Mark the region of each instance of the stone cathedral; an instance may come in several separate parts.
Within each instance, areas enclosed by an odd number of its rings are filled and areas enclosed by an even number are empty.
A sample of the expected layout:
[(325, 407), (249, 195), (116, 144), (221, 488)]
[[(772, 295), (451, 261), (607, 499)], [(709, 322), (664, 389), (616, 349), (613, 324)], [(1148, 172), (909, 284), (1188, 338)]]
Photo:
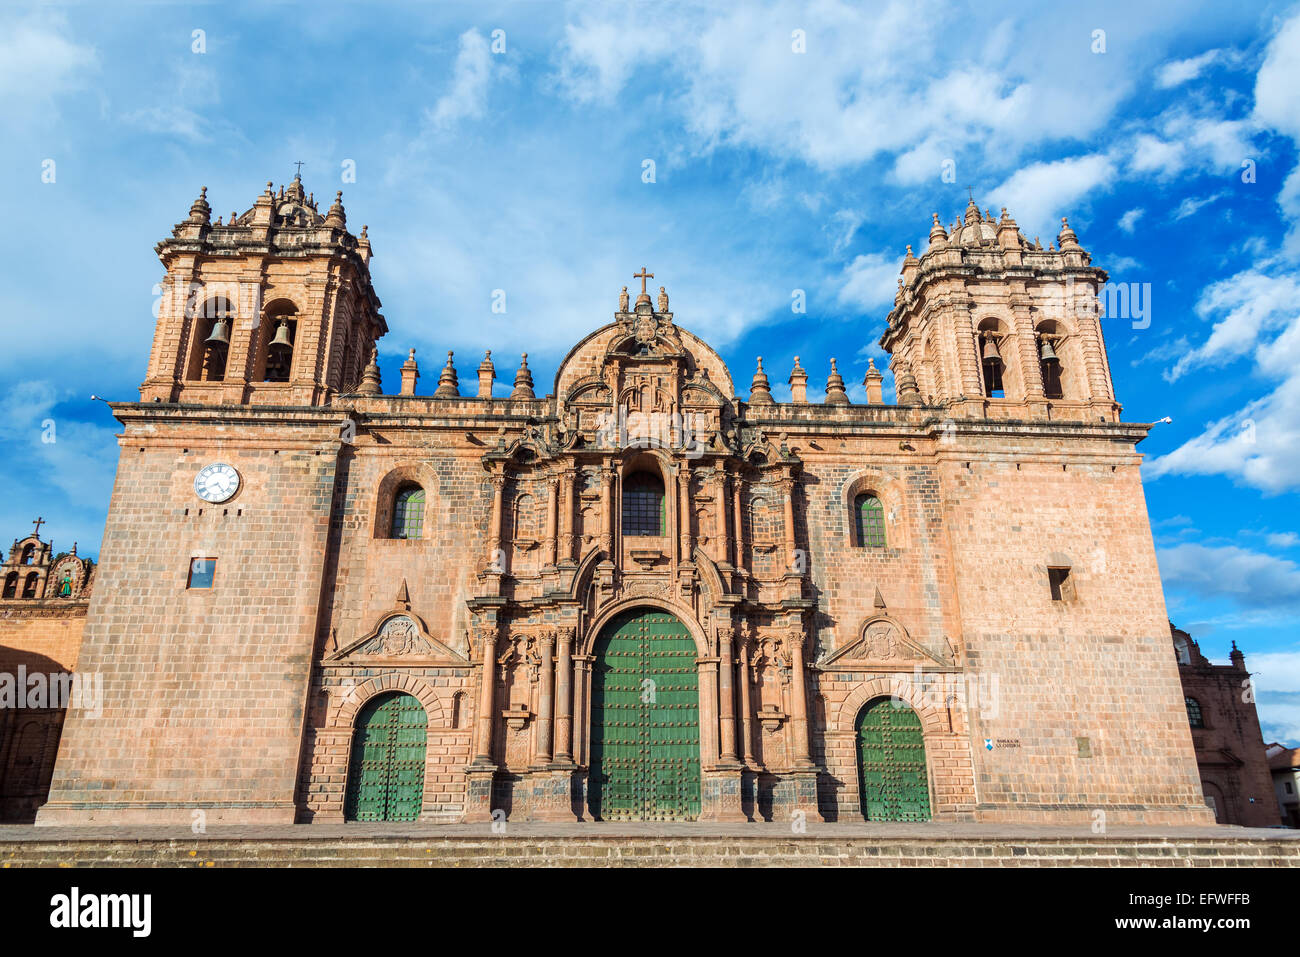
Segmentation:
[(77, 670), (103, 675), (102, 715), (69, 711), (41, 825), (495, 820), (914, 821), (1209, 824), (1164, 606), (1136, 450), (1149, 427), (1120, 419), (1095, 298), (1106, 279), (1066, 222), (1047, 248), (973, 203), (947, 227), (935, 216), (923, 255), (908, 250), (883, 338), (897, 396), (887, 405), (874, 364), (866, 371), (866, 404), (852, 404), (834, 360), (793, 360), (789, 402), (775, 401), (763, 362), (745, 385), (669, 305), (667, 279), (642, 268), (540, 389), (524, 357), (499, 373), (490, 352), (463, 385), (451, 352), (427, 388), (411, 351), (396, 391), (382, 384), (375, 351), (388, 327), (370, 276), (371, 238), (349, 229), (340, 193), (323, 213), (297, 177), (287, 189), (268, 186), (247, 211), (214, 220), (204, 192), (157, 250), (166, 275), (140, 400), (115, 403), (121, 454)]

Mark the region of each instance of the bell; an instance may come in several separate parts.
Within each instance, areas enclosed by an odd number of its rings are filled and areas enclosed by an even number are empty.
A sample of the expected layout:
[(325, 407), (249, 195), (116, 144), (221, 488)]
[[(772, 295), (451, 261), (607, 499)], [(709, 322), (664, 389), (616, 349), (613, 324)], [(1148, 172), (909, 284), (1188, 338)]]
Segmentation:
[(1059, 359), (1053, 348), (1051, 339), (1044, 339), (1041, 341), (1040, 354), (1040, 358), (1042, 362), (1059, 362)]
[(226, 348), (230, 346), (229, 329), (229, 324), (225, 317), (217, 319), (213, 326), (210, 334), (205, 341), (206, 346), (212, 348)]
[(282, 320), (278, 326), (275, 336), (269, 345), (269, 350), (279, 353), (290, 351), (292, 348), (292, 343), (289, 338), (289, 331), (287, 322)]
[(983, 356), (983, 361), (988, 362), (992, 361), (1001, 362), (1000, 354), (995, 340), (991, 337), (986, 337), (984, 341)]

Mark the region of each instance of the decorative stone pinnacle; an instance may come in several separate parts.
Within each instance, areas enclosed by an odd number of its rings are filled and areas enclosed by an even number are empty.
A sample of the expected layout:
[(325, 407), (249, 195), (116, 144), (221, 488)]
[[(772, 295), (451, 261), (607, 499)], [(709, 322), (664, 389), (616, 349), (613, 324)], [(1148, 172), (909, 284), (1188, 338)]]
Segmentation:
[(459, 397), (458, 377), (453, 362), (454, 354), (450, 349), (447, 354), (447, 362), (440, 373), (439, 384), (434, 394), (435, 398)]
[(774, 401), (771, 395), (769, 380), (763, 369), (761, 355), (757, 360), (757, 370), (752, 380), (750, 405), (773, 405)]
[(535, 397), (531, 372), (527, 365), (527, 353), (523, 353), (521, 357), (521, 363), (514, 380), (514, 388), (510, 394), (510, 399), (531, 399)]

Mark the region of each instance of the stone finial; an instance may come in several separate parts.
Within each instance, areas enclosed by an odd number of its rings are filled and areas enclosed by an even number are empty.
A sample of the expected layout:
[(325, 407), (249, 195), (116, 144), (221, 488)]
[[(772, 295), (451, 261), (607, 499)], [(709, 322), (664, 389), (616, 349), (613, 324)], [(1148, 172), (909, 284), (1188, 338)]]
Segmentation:
[(382, 394), (380, 372), (377, 362), (377, 347), (372, 347), (368, 364), (364, 369), (361, 383), (357, 389), (357, 393), (368, 395), (377, 395)]
[(867, 370), (864, 377), (863, 384), (866, 388), (868, 404), (878, 405), (883, 404), (883, 393), (882, 386), (883, 374), (874, 366), (874, 359), (869, 358)]
[(905, 263), (915, 262), (916, 258), (913, 253), (913, 248), (911, 244), (907, 244), (906, 249)]
[(964, 220), (966, 224), (979, 222), (982, 218), (978, 207), (972, 197), (969, 201), (965, 211)]
[(198, 197), (191, 206), (188, 221), (192, 223), (203, 224), (208, 224), (210, 221), (210, 216), (211, 208), (206, 199), (206, 186), (203, 186)]
[(416, 349), (412, 348), (409, 353), (408, 357), (401, 367), (401, 395), (414, 395), (419, 375), (418, 365), (415, 356)]
[(940, 222), (937, 212), (932, 214), (932, 226), (929, 235), (930, 246), (947, 240), (948, 235), (944, 228)]
[(625, 313), (629, 311), (630, 298), (627, 286), (623, 286), (619, 298), (619, 311)]
[(838, 372), (836, 359), (831, 358), (831, 372), (827, 380), (825, 405), (844, 406), (850, 404), (842, 377)]
[(1077, 240), (1077, 235), (1069, 225), (1066, 217), (1061, 217), (1062, 227), (1058, 237), (1059, 247), (1061, 251), (1076, 249), (1082, 249)]
[(666, 313), (669, 311), (669, 299), (664, 286), (660, 285), (657, 300), (658, 313)]
[(788, 380), (791, 390), (793, 403), (807, 404), (807, 374), (800, 364), (799, 356), (795, 355), (794, 360), (794, 366)]
[(484, 360), (480, 364), (477, 370), (478, 380), (478, 399), (492, 399), (492, 391), (495, 378), (495, 367), (491, 360), (491, 351), (487, 350)]
[(757, 359), (757, 370), (752, 380), (751, 387), (750, 405), (773, 405), (774, 401), (772, 397), (768, 376), (764, 372), (762, 364), (762, 356)]
[(341, 229), (346, 227), (346, 214), (341, 199), (342, 194), (341, 190), (336, 192), (336, 196), (328, 211), (325, 221), (325, 226), (333, 228), (337, 228)]
[(895, 381), (897, 397), (897, 404), (907, 406), (920, 405), (922, 401), (916, 379), (906, 363), (901, 363)]
[(510, 399), (535, 399), (533, 378), (527, 363), (527, 353), (522, 353), (521, 363), (514, 380), (514, 388), (510, 394)]
[(437, 388), (434, 394), (434, 398), (450, 398), (459, 397), (458, 377), (453, 362), (454, 354), (451, 350), (447, 352), (447, 364), (441, 371)]

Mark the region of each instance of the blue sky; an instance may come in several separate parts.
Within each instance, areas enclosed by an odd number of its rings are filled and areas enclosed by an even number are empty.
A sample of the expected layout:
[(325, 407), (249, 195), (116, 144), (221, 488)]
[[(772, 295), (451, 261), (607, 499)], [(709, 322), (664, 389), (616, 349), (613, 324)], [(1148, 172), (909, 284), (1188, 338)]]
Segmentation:
[[(153, 287), (162, 275), (153, 250), (206, 184), (214, 216), (247, 209), (268, 179), (287, 184), (299, 159), (306, 188), (325, 200), (342, 188), (351, 228), (370, 225), (374, 277), (391, 331), (380, 354), (387, 388), (412, 346), (430, 383), (449, 348), (465, 382), (490, 348), (505, 390), (523, 350), (543, 387), (571, 342), (607, 320), (632, 271), (646, 264), (667, 287), (679, 322), (716, 344), (744, 392), (760, 353), (781, 397), (796, 351), (818, 396), (833, 356), (861, 400), (861, 377), (887, 316), (905, 244), (922, 251), (933, 210), (947, 223), (963, 210), (969, 185), (982, 207), (1007, 207), (1026, 234), (1054, 240), (1062, 214), (1114, 281), (1151, 284), (1150, 324), (1105, 320), (1116, 390), (1130, 421), (1173, 417), (1142, 444), (1146, 490), (1171, 617), (1220, 661), (1235, 638), (1256, 673), (1266, 737), (1300, 742), (1300, 531), (1296, 522), (1300, 469), (1300, 11), (1295, 4), (1100, 4), (1005, 11), (911, 0), (892, 4), (464, 4), (10, 4), (0, 11), (0, 322), (0, 437), (6, 465), (0, 484), (0, 527), (21, 536), (38, 513), (60, 551), (76, 539), (83, 555), (97, 551), (116, 462), (115, 422), (90, 393), (129, 400), (142, 380), (152, 334)], [(808, 315), (791, 314), (792, 289), (806, 290)], [(490, 310), (495, 289), (506, 291), (506, 314)]]

